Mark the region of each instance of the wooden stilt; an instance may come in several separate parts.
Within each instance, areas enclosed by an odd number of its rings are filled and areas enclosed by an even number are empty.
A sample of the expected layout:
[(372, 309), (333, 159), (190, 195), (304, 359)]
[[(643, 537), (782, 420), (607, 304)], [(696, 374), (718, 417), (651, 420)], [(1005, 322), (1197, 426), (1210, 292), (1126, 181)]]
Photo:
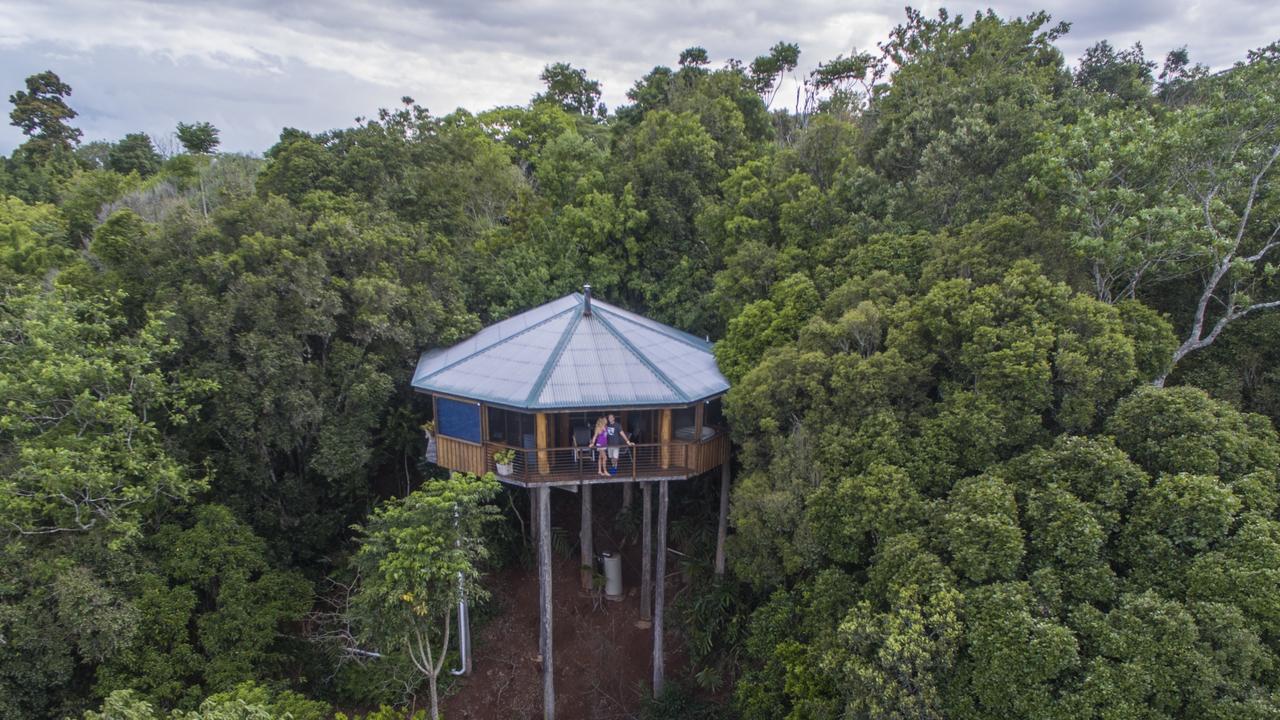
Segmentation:
[(653, 582), (652, 577), (652, 483), (644, 481), (641, 485), (642, 499), (642, 568), (640, 606), (640, 617), (642, 621), (650, 621), (652, 617)]
[(669, 497), (668, 482), (659, 482), (659, 498), (658, 507), (654, 617), (653, 628), (654, 633), (653, 646), (653, 690), (655, 699), (660, 696), (664, 685), (664, 625), (667, 525)]
[(580, 502), (581, 506), (580, 527), (581, 569), (581, 580), (583, 589), (590, 591), (592, 588), (594, 572), (594, 562), (592, 504), (592, 485), (584, 483), (580, 487)]
[(623, 496), (622, 505), (624, 511), (628, 511), (632, 507), (633, 501), (633, 483), (623, 483)]
[(538, 523), (539, 532), (538, 559), (540, 610), (540, 643), (542, 659), (544, 720), (554, 720), (555, 708), (553, 649), (552, 596), (550, 522), (550, 499), (551, 487), (537, 487)]
[(729, 505), (730, 476), (731, 474), (730, 463), (726, 460), (722, 465), (721, 482), (719, 502), (719, 519), (714, 569), (717, 577), (724, 577), (726, 566), (725, 546), (727, 538), (727, 529)]

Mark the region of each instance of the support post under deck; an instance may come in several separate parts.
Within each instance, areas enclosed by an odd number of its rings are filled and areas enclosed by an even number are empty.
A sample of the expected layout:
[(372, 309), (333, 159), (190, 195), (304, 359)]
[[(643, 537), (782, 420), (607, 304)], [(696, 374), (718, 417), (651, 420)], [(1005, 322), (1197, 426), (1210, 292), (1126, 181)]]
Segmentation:
[(667, 519), (669, 499), (669, 482), (659, 482), (658, 529), (656, 557), (655, 597), (653, 631), (653, 691), (655, 699), (660, 696), (664, 685), (664, 621), (667, 531)]
[(640, 617), (642, 621), (651, 621), (652, 617), (653, 584), (652, 573), (652, 482), (642, 482), (641, 486), (642, 496), (642, 566), (640, 608)]
[(725, 545), (727, 540), (727, 529), (729, 505), (730, 475), (731, 475), (730, 462), (726, 459), (722, 464), (721, 483), (719, 501), (719, 517), (714, 568), (717, 577), (721, 578), (725, 575), (726, 563)]
[(581, 573), (582, 589), (588, 591), (592, 590), (595, 564), (593, 543), (592, 488), (590, 484), (583, 483), (579, 490), (581, 508), (580, 523)]
[(536, 489), (538, 510), (538, 563), (540, 606), (540, 645), (542, 659), (544, 720), (554, 720), (555, 714), (554, 670), (553, 660), (551, 551), (550, 528), (550, 487), (543, 486)]

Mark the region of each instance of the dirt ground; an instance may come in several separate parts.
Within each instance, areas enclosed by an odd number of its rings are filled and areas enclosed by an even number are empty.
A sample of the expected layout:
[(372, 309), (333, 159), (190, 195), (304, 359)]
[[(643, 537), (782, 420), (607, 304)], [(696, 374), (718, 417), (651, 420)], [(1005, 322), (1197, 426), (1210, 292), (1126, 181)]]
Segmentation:
[[(622, 601), (597, 600), (580, 590), (579, 561), (576, 545), (579, 505), (577, 496), (561, 491), (552, 491), (552, 526), (562, 528), (575, 542), (572, 558), (553, 551), (553, 634), (557, 717), (568, 720), (633, 718), (652, 683), (652, 629), (637, 627), (639, 616), (640, 552), (637, 541), (620, 548), (621, 535), (610, 526), (621, 499), (618, 487), (595, 488), (595, 550), (622, 552), (625, 596)], [(538, 654), (538, 594), (536, 568), (512, 566), (485, 581), (499, 610), (494, 618), (474, 632), (473, 675), (459, 680), (460, 689), (443, 703), (442, 711), (449, 720), (517, 720), (542, 717), (541, 667), (536, 658)], [(679, 677), (686, 663), (679, 638), (670, 631), (674, 624), (669, 618), (665, 638), (667, 678)], [(676, 588), (678, 574), (670, 577), (667, 587), (668, 608)]]

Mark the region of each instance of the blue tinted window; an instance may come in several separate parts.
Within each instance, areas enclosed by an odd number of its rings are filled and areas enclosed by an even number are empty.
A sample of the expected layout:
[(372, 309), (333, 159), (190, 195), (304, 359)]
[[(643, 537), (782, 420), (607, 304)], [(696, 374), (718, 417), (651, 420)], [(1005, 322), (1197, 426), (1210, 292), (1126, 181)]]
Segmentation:
[(480, 407), (478, 403), (465, 402), (442, 398), (437, 398), (436, 406), (437, 414), (437, 429), (441, 435), (465, 440), (476, 443), (481, 443)]

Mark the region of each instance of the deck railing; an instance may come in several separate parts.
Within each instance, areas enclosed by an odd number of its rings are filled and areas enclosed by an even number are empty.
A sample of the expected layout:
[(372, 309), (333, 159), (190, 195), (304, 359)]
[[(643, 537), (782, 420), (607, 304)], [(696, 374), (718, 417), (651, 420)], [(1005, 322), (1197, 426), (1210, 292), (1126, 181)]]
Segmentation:
[[(443, 436), (437, 437), (438, 465), (459, 471), (476, 473), (497, 472), (493, 454), (503, 450), (514, 450), (515, 457), (511, 474), (499, 479), (527, 484), (590, 482), (620, 482), (662, 478), (679, 478), (693, 476), (712, 469), (727, 461), (729, 454), (729, 441), (726, 433), (718, 432), (701, 441), (674, 441), (616, 446), (619, 455), (616, 474), (598, 475), (598, 449), (580, 446), (539, 448), (520, 448), (497, 442), (474, 443)], [(613, 468), (613, 460), (606, 456), (606, 467)]]

